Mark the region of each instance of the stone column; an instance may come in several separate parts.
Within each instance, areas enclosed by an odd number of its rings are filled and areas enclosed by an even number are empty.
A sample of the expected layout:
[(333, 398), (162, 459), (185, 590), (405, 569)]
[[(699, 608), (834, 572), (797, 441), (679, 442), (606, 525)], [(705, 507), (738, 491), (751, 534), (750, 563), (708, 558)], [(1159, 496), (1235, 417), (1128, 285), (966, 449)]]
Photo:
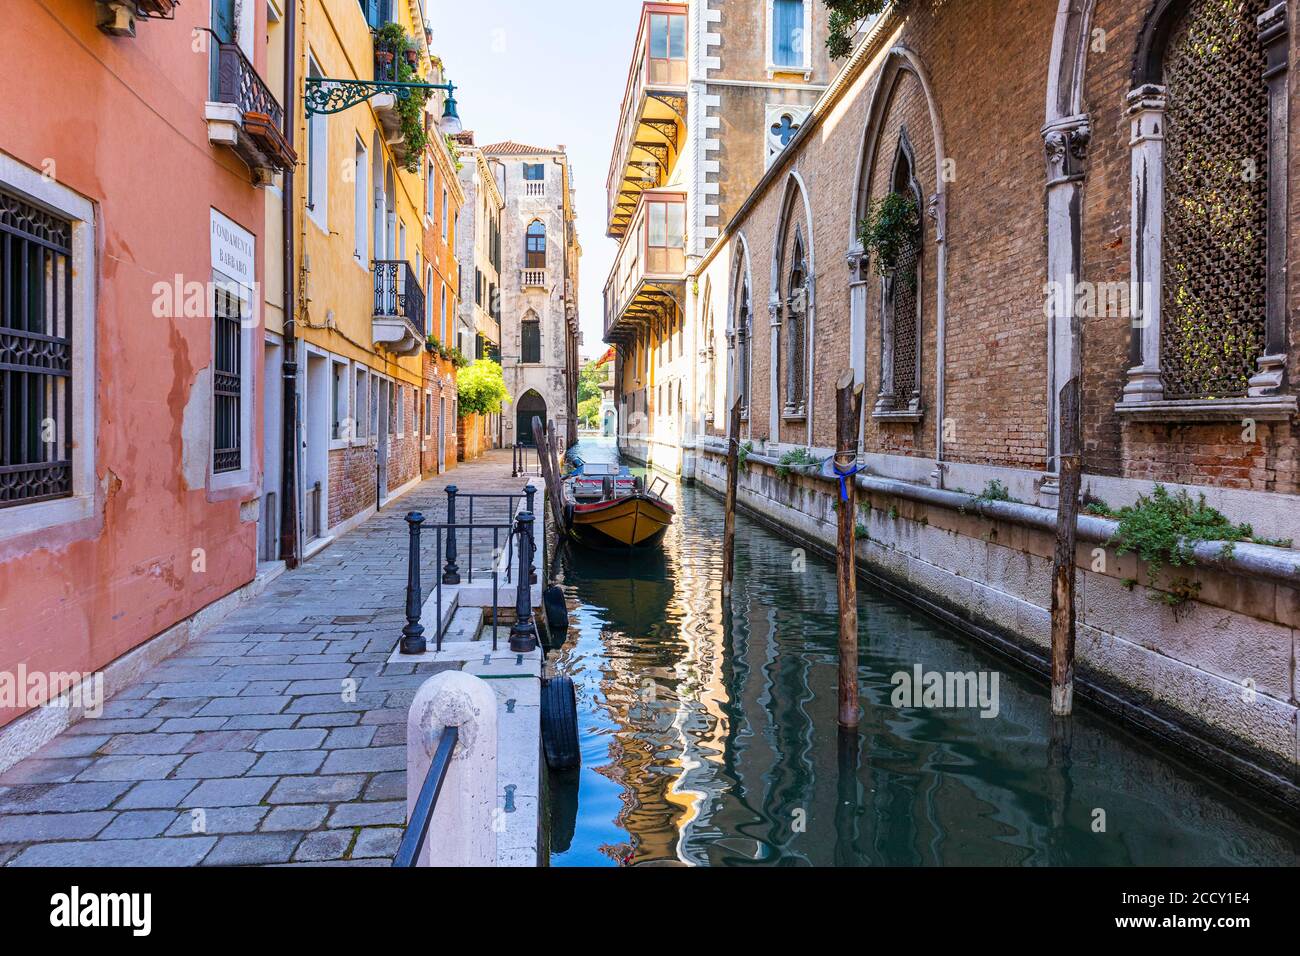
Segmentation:
[(1087, 116), (1072, 116), (1043, 129), (1047, 166), (1046, 209), (1047, 213), (1047, 284), (1044, 290), (1048, 332), (1048, 451), (1047, 470), (1052, 477), (1059, 472), (1059, 447), (1060, 419), (1058, 404), (1061, 387), (1081, 371), (1080, 341), (1081, 317), (1076, 314), (1077, 288), (1081, 273), (1081, 199), (1087, 146), (1091, 135)]
[(770, 432), (769, 441), (779, 443), (781, 433), (780, 428), (781, 412), (783, 405), (780, 394), (781, 378), (781, 362), (780, 341), (782, 322), (782, 310), (780, 300), (773, 297), (768, 304), (771, 333), (770, 338), (771, 346), (769, 368), (769, 383), (770, 395), (769, 416)]
[(1162, 252), (1164, 127), (1165, 96), (1163, 87), (1147, 84), (1132, 91), (1128, 97), (1128, 114), (1131, 125), (1131, 278), (1130, 307), (1133, 331), (1128, 378), (1123, 395), (1123, 403), (1143, 403), (1163, 400), (1163, 387), (1160, 375), (1161, 256)]
[(1267, 62), (1264, 77), (1268, 86), (1269, 105), (1267, 247), (1266, 333), (1264, 351), (1257, 361), (1258, 370), (1248, 383), (1248, 397), (1273, 396), (1279, 394), (1285, 376), (1287, 360), (1286, 321), (1286, 281), (1288, 158), (1288, 68), (1289, 48), (1287, 4), (1283, 2), (1275, 5), (1258, 18), (1259, 39), (1266, 52)]
[[(850, 316), (849, 359), (856, 383), (865, 383), (866, 375), (867, 281), (862, 273), (867, 259), (862, 249), (854, 248), (846, 255), (849, 277), (850, 303)], [(860, 451), (864, 440), (865, 415), (858, 425), (858, 441)]]

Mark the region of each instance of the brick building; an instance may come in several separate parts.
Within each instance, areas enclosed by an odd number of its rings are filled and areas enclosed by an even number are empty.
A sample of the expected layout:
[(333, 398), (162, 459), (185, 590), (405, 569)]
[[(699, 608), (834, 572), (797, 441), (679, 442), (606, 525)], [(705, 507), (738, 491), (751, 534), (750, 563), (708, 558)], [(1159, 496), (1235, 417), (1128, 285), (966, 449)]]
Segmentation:
[[(857, 555), (865, 575), (1037, 668), (1047, 647), (1062, 389), (1075, 376), (1081, 381), (1084, 495), (1118, 509), (1152, 493), (1153, 481), (1188, 491), (1277, 541), (1208, 546), (1195, 565), (1158, 573), (1110, 546), (1116, 523), (1089, 515), (1080, 520), (1080, 670), (1083, 692), (1269, 788), (1293, 789), (1297, 778), (1296, 684), (1297, 562), (1286, 538), (1300, 538), (1295, 465), (1291, 270), (1287, 72), (1294, 9), (1257, 0), (1007, 2), (991, 17), (986, 3), (899, 4), (858, 30), (853, 51), (685, 282), (698, 287), (699, 307), (687, 310), (686, 350), (700, 357), (686, 393), (680, 468), (709, 487), (722, 486), (726, 410), (739, 397), (745, 414), (739, 439), (752, 449), (739, 493), (742, 505), (814, 544), (833, 544), (835, 485), (777, 467), (795, 451), (823, 459), (835, 441), (834, 382), (847, 367), (866, 388), (860, 450), (866, 496)], [(882, 202), (899, 214), (891, 245), (864, 246), (862, 226), (878, 219)], [(613, 335), (624, 363), (635, 359), (635, 342)]]

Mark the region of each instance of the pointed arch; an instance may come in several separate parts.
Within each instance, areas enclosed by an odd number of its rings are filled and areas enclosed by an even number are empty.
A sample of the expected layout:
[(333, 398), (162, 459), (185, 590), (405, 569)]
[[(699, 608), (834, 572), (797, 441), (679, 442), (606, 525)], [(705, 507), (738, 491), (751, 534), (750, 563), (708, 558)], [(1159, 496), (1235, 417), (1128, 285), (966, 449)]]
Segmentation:
[[(850, 344), (854, 369), (865, 379), (868, 264), (858, 232), (858, 224), (868, 213), (871, 196), (871, 175), (877, 167), (890, 101), (902, 77), (909, 74), (917, 81), (925, 100), (935, 163), (934, 191), (927, 196), (918, 182), (912, 187), (924, 229), (927, 219), (932, 224), (935, 247), (935, 353), (933, 362), (935, 387), (934, 444), (936, 463), (943, 460), (943, 423), (945, 411), (945, 369), (947, 250), (946, 195), (947, 186), (944, 168), (947, 157), (943, 127), (928, 70), (919, 55), (904, 44), (895, 44), (885, 56), (871, 93), (859, 151), (849, 219), (846, 260), (851, 288), (851, 321)], [(886, 415), (920, 420), (920, 403), (908, 402), (908, 408), (877, 408)], [(902, 136), (893, 160), (895, 174), (901, 168)], [(906, 162), (914, 174), (915, 161), (909, 140), (906, 147)], [(921, 331), (918, 318), (916, 341), (919, 362)], [(919, 367), (916, 376), (917, 391), (922, 386)]]
[(715, 342), (716, 328), (711, 277), (706, 276), (702, 301), (702, 337), (700, 341), (699, 358), (704, 370), (703, 385), (698, 407), (704, 423), (715, 421), (714, 406), (716, 395), (716, 355)]
[(773, 249), (769, 306), (772, 329), (772, 360), (770, 371), (772, 434), (779, 437), (780, 420), (805, 421), (806, 441), (811, 444), (811, 403), (809, 399), (809, 384), (812, 380), (813, 333), (816, 313), (815, 279), (816, 275), (812, 207), (806, 184), (797, 170), (791, 170), (786, 177)]
[(751, 260), (747, 242), (743, 233), (737, 233), (735, 239), (736, 253), (732, 263), (727, 335), (728, 343), (728, 409), (740, 399), (742, 420), (748, 421), (751, 402), (753, 315)]

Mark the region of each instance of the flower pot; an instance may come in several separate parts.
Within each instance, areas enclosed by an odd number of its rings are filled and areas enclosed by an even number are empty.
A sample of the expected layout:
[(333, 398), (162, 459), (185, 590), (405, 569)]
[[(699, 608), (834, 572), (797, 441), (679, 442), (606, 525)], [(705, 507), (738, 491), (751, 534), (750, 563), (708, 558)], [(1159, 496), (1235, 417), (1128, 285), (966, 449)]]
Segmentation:
[(377, 62), (384, 65), (388, 65), (392, 63), (394, 59), (394, 54), (389, 51), (377, 51), (375, 55), (376, 61)]
[(418, 50), (412, 48), (407, 50), (405, 54), (408, 64), (413, 67), (418, 63)]

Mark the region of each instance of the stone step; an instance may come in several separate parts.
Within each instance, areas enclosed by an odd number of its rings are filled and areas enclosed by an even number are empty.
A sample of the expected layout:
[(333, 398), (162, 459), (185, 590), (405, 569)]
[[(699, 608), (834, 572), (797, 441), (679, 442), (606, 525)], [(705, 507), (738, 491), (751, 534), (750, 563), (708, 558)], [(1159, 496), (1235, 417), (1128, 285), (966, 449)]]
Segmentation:
[(444, 644), (469, 642), (478, 640), (483, 618), (483, 608), (470, 606), (457, 608), (443, 637)]

